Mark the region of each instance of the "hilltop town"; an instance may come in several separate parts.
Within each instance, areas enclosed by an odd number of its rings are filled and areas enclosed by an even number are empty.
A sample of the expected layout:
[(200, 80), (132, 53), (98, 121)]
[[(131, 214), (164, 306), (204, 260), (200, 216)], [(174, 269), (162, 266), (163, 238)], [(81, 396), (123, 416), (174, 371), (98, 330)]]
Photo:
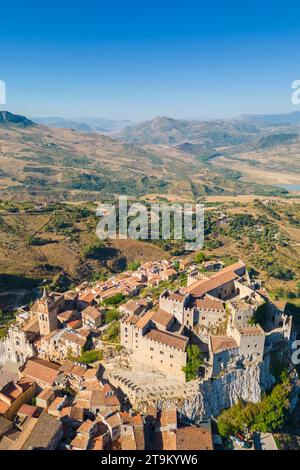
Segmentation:
[(293, 317), (285, 312), (283, 307), (271, 301), (260, 280), (251, 278), (242, 259), (225, 267), (219, 260), (197, 263), (190, 259), (183, 258), (179, 261), (165, 260), (149, 262), (104, 281), (81, 284), (73, 290), (62, 293), (43, 291), (42, 296), (31, 305), (19, 310), (2, 343), (2, 365), (0, 377), (0, 449), (31, 449), (35, 448), (81, 450), (110, 449), (114, 450), (155, 449), (174, 450), (201, 449), (212, 450), (222, 443), (214, 420), (223, 410), (238, 402), (241, 397), (250, 402), (259, 402), (263, 393), (275, 381), (270, 369), (270, 356), (279, 349), (289, 355), (294, 337)]

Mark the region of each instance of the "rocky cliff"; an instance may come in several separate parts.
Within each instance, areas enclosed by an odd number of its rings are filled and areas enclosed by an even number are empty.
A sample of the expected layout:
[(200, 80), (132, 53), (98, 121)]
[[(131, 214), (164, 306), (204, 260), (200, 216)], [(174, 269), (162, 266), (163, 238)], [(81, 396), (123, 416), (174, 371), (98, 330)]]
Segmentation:
[(245, 401), (260, 402), (262, 393), (272, 387), (275, 381), (273, 376), (269, 373), (270, 367), (268, 355), (261, 364), (248, 364), (247, 367), (235, 368), (215, 379), (208, 379), (199, 383), (197, 392), (190, 395), (186, 398), (177, 398), (173, 400), (160, 400), (155, 403), (160, 408), (164, 407), (168, 408), (175, 405), (183, 416), (196, 422), (209, 418), (211, 415), (218, 416), (222, 410), (231, 406), (237, 402), (242, 397)]

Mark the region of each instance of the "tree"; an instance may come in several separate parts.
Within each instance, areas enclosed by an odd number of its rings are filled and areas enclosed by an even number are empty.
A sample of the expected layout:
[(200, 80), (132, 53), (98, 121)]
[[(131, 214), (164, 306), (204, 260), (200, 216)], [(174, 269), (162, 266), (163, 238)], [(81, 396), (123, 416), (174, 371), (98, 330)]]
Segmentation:
[(119, 304), (125, 300), (125, 296), (121, 293), (117, 293), (117, 294), (111, 297), (104, 301), (104, 304), (107, 305), (117, 305)]
[(89, 245), (82, 250), (81, 255), (84, 259), (101, 259), (103, 252), (104, 245), (102, 241), (101, 240), (97, 240), (96, 242)]
[(82, 351), (81, 355), (78, 360), (78, 361), (82, 363), (89, 364), (94, 362), (99, 361), (103, 359), (103, 352), (98, 350), (91, 350), (87, 351)]
[(110, 323), (115, 320), (118, 320), (120, 315), (117, 309), (110, 309), (112, 310), (108, 310), (104, 315), (104, 323)]
[(173, 266), (176, 271), (178, 271), (180, 267), (180, 263), (179, 260), (175, 260), (173, 263)]
[(203, 354), (198, 345), (189, 345), (187, 348), (187, 362), (186, 366), (183, 367), (183, 371), (185, 372), (186, 376), (186, 380), (189, 381), (197, 378), (199, 369), (200, 367), (203, 363)]
[(134, 261), (131, 263), (129, 263), (128, 268), (128, 270), (133, 271), (135, 271), (140, 268), (141, 264), (140, 261)]
[(199, 264), (200, 264), (206, 260), (206, 256), (205, 256), (204, 252), (198, 252), (195, 257), (195, 262)]
[(246, 403), (242, 400), (228, 409), (223, 411), (218, 418), (218, 428), (220, 433), (223, 437), (227, 437), (245, 429), (262, 432), (272, 432), (278, 429), (283, 425), (290, 407), (290, 402), (289, 398), (292, 388), (291, 382), (285, 370), (281, 375), (281, 383), (274, 387), (270, 394), (264, 396), (260, 403)]

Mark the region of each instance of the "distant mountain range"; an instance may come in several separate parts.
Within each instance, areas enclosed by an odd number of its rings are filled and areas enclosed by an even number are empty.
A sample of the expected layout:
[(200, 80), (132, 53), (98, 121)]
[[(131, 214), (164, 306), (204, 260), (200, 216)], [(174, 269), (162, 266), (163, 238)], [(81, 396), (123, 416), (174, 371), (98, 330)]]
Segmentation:
[(111, 120), (103, 118), (74, 118), (68, 119), (60, 117), (39, 117), (37, 118), (33, 117), (32, 120), (37, 123), (40, 124), (55, 128), (67, 128), (76, 130), (82, 132), (105, 132), (118, 131), (123, 129), (124, 127), (134, 125), (133, 121), (125, 120)]
[(275, 124), (295, 124), (300, 123), (300, 111), (295, 111), (290, 113), (284, 114), (272, 114), (250, 115), (243, 115), (238, 119), (245, 120), (255, 122), (263, 122)]
[(151, 120), (142, 122), (132, 127), (126, 127), (114, 135), (115, 138), (141, 145), (149, 144), (180, 145), (190, 142), (194, 144), (211, 147), (213, 146), (230, 145), (241, 143), (252, 139), (254, 134), (257, 134), (261, 126), (248, 122), (220, 120), (202, 121), (194, 121), (175, 119), (169, 117), (159, 116)]
[[(87, 199), (96, 200), (98, 192), (103, 195), (116, 194), (140, 195), (151, 193), (187, 194), (196, 197), (212, 194), (281, 194), (284, 190), (272, 187), (283, 182), (294, 182), (300, 173), (299, 123), (275, 123), (248, 119), (199, 121), (174, 119), (162, 116), (138, 124), (124, 125), (131, 121), (112, 121), (87, 117), (86, 122), (53, 118), (40, 118), (38, 124), (24, 117), (3, 110), (0, 114), (0, 197), (18, 197), (23, 199), (39, 196), (56, 200)], [(119, 126), (126, 126), (119, 130), (115, 130)]]

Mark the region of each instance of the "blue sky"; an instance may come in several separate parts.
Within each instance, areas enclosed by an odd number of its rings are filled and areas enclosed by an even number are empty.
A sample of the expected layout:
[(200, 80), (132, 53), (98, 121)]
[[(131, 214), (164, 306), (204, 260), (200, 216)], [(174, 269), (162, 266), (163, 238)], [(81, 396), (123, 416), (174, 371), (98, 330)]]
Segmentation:
[(16, 1), (0, 5), (0, 80), (5, 80), (7, 87), (7, 105), (0, 107), (31, 116), (100, 117), (139, 120), (150, 119), (157, 115), (166, 115), (181, 118), (228, 117), (246, 113), (270, 113), (296, 111), (297, 107), (291, 104), (291, 82), (300, 78), (300, 2), (287, 0), (283, 2), (257, 1), (248, 2), (187, 0), (183, 1), (101, 1), (69, 2), (71, 1)]

